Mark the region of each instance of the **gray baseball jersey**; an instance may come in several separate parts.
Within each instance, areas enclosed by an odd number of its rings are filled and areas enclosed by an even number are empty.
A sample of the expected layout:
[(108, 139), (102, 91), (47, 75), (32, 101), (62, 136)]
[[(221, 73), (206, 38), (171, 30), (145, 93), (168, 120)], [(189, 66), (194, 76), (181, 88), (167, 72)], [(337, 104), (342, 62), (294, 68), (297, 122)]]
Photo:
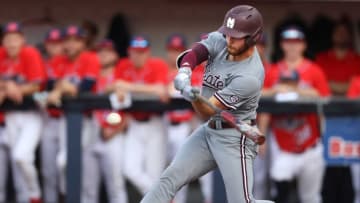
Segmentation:
[(202, 90), (202, 95), (208, 98), (214, 95), (222, 103), (226, 106), (231, 109), (231, 111), (237, 118), (242, 120), (255, 119), (256, 117), (256, 110), (262, 89), (264, 78), (264, 69), (259, 55), (256, 49), (253, 55), (246, 59), (240, 62), (227, 60), (228, 55), (226, 41), (223, 35), (217, 31), (209, 34), (208, 38), (200, 42), (209, 50), (209, 59), (205, 71)]
[[(169, 167), (165, 170), (157, 184), (147, 193), (141, 203), (169, 203), (173, 198), (175, 194), (182, 186), (214, 169), (218, 167), (224, 180), (228, 203), (268, 203), (272, 201), (255, 200), (252, 194), (253, 182), (253, 161), (257, 153), (257, 146), (254, 142), (242, 135), (233, 128), (219, 129), (211, 129), (206, 122), (195, 130), (179, 150)], [(241, 61), (236, 62), (227, 60), (227, 50), (225, 38), (219, 32), (213, 32), (204, 40), (200, 42), (208, 48), (209, 56), (208, 63), (203, 80), (202, 95), (208, 98), (214, 96), (234, 113), (238, 119), (245, 120), (256, 118), (256, 111), (264, 78), (264, 72), (262, 63), (256, 49), (251, 56)], [(217, 114), (210, 119), (221, 119)]]

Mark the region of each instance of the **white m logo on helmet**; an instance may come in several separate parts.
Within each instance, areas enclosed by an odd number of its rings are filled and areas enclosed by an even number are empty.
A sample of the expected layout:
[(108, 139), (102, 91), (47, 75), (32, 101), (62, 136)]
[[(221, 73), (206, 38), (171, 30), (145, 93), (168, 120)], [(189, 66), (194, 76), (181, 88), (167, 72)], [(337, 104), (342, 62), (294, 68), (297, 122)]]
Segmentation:
[(235, 23), (235, 18), (233, 18), (229, 17), (227, 20), (227, 24), (226, 25), (227, 27), (232, 29), (233, 27), (234, 29)]

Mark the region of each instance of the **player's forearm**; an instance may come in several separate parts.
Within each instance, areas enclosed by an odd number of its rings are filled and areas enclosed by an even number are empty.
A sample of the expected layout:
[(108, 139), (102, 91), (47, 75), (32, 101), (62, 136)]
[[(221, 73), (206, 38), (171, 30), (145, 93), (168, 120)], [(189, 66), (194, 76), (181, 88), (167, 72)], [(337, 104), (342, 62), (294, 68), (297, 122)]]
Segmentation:
[(262, 96), (266, 97), (270, 97), (275, 95), (276, 91), (272, 88), (266, 88), (268, 89), (263, 89), (261, 93)]
[(73, 96), (77, 95), (78, 91), (78, 90), (77, 86), (73, 84), (66, 80), (61, 80), (56, 83), (54, 90), (58, 92), (62, 95), (68, 95)]
[(207, 120), (216, 113), (216, 112), (207, 105), (199, 100), (194, 100), (196, 101), (191, 102), (193, 107), (195, 111), (200, 117), (201, 119), (206, 120)]
[(155, 85), (141, 84), (133, 84), (129, 86), (128, 89), (129, 92), (143, 94), (152, 94), (156, 95), (155, 93), (157, 88), (159, 88), (159, 85)]
[(313, 88), (299, 88), (298, 87), (297, 92), (300, 95), (298, 96), (305, 97), (318, 97), (320, 96), (317, 90)]
[(19, 88), (23, 96), (24, 95), (31, 95), (39, 91), (40, 91), (40, 84), (38, 83), (30, 83), (28, 84), (23, 84), (19, 85)]
[(0, 80), (0, 91), (5, 91), (6, 89), (6, 81)]
[(180, 60), (180, 67), (189, 67), (192, 69), (193, 69), (200, 64), (208, 59), (209, 53), (206, 47), (203, 45), (199, 43), (197, 43), (192, 49), (183, 56)]
[[(116, 80), (115, 82), (106, 86), (105, 91), (107, 93), (113, 92), (117, 90), (118, 89), (120, 89), (124, 91), (130, 91), (135, 87), (131, 87), (135, 84), (132, 84), (126, 81), (122, 80)], [(135, 89), (134, 91), (136, 91)]]
[(330, 81), (329, 84), (331, 90), (334, 94), (341, 95), (345, 95), (349, 87), (349, 82), (338, 82)]
[(265, 136), (267, 133), (267, 131), (269, 127), (271, 119), (271, 114), (267, 113), (259, 113), (258, 116), (258, 127), (261, 133), (262, 132)]

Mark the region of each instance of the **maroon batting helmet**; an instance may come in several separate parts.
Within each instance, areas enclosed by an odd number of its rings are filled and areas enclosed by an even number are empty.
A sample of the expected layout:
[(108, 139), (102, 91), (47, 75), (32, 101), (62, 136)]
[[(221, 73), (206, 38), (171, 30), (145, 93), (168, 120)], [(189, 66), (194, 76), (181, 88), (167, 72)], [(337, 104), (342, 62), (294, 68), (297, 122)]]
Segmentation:
[(261, 15), (258, 10), (254, 7), (247, 5), (240, 5), (231, 9), (226, 13), (223, 24), (218, 30), (222, 34), (236, 38), (250, 37), (249, 39), (254, 45), (258, 39), (261, 35), (263, 26), (263, 20)]

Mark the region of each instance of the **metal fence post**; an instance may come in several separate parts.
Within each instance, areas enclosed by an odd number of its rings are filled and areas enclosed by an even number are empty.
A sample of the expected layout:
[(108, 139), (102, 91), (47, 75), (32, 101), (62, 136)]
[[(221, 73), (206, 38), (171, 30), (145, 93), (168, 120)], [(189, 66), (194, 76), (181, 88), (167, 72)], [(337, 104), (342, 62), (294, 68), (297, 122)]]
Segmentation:
[(81, 136), (82, 120), (83, 116), (81, 111), (77, 111), (71, 110), (73, 111), (66, 111), (67, 136), (67, 156), (66, 179), (66, 203), (81, 203), (81, 185), (82, 179), (81, 174), (82, 163), (81, 152), (82, 148), (81, 141)]

